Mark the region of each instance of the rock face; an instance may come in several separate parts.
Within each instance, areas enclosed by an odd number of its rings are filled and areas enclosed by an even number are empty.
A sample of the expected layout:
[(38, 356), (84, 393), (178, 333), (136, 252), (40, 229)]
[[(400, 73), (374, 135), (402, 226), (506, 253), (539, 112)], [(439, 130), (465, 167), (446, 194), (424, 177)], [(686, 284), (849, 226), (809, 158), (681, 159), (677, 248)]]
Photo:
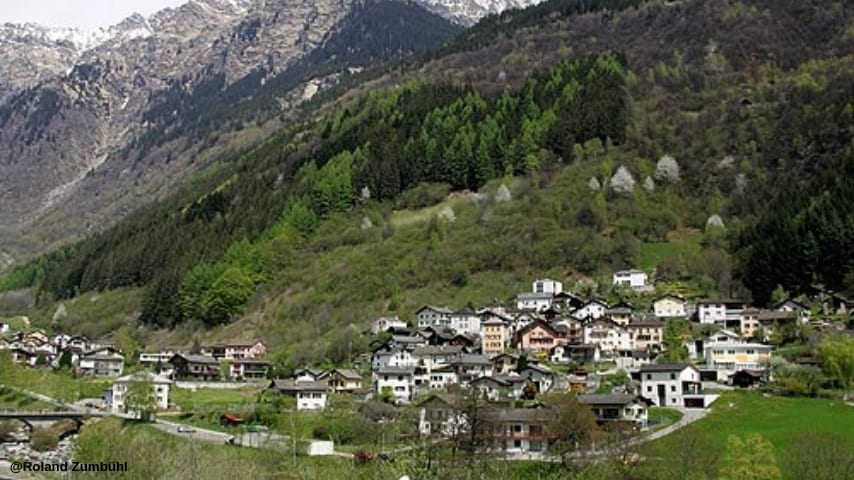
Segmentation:
[[(86, 32), (72, 29), (52, 29), (30, 24), (0, 26), (0, 249), (20, 255), (36, 253), (49, 247), (95, 231), (120, 219), (143, 203), (168, 192), (201, 167), (194, 159), (202, 149), (214, 145), (224, 126), (192, 135), (185, 132), (188, 119), (204, 123), (211, 104), (227, 104), (229, 98), (251, 98), (258, 89), (288, 73), (288, 69), (335, 40), (336, 33), (346, 30), (346, 23), (358, 20), (355, 10), (365, 15), (393, 11), (389, 16), (431, 16), (450, 27), (428, 41), (439, 41), (456, 31), (450, 23), (414, 4), (395, 3), (396, 9), (381, 5), (370, 11), (367, 6), (388, 0), (192, 0), (182, 6), (163, 10), (149, 17), (133, 15), (113, 27)], [(273, 103), (288, 109), (336, 82), (337, 74), (326, 73), (323, 77), (294, 80), (277, 86)], [(341, 71), (357, 66), (340, 61), (341, 55), (316, 55), (322, 62), (332, 57)]]

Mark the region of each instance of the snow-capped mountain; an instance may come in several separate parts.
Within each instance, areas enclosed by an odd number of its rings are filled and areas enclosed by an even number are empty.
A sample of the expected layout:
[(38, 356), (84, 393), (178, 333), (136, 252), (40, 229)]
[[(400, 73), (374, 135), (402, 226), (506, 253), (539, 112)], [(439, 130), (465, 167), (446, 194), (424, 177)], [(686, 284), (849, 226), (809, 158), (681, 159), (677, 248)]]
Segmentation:
[(455, 22), (465, 25), (472, 25), (485, 16), (492, 14), (497, 14), (509, 9), (523, 8), (540, 3), (545, 0), (417, 0), (427, 8)]
[[(0, 246), (26, 251), (95, 231), (112, 223), (150, 199), (168, 192), (203, 165), (195, 159), (201, 150), (211, 146), (221, 129), (234, 128), (209, 117), (228, 118), (227, 110), (212, 112), (251, 98), (266, 85), (269, 104), (278, 106), (278, 113), (287, 111), (321, 86), (334, 84), (335, 72), (371, 64), (348, 64), (345, 57), (362, 53), (360, 62), (376, 62), (448, 39), (458, 27), (411, 1), (383, 0), (194, 0), (149, 16), (133, 15), (112, 27), (90, 31), (48, 28), (32, 24), (0, 26)], [(334, 62), (334, 67), (317, 68), (321, 77), (302, 78), (315, 70), (298, 63), (314, 52), (309, 62)], [(35, 230), (39, 240), (24, 247), (13, 246)], [(400, 28), (409, 25), (431, 25), (424, 33)], [(296, 64), (298, 73), (284, 80), (278, 79)], [(383, 35), (370, 35), (368, 29), (382, 30)], [(329, 44), (330, 52), (320, 50)]]

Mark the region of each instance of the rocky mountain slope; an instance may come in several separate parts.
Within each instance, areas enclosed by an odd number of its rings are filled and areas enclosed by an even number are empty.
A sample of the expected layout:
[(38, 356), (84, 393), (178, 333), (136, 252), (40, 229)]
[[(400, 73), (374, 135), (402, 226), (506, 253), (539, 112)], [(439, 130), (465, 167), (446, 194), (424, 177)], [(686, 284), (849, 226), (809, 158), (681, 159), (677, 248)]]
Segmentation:
[[(205, 126), (203, 133), (186, 139), (181, 124), (207, 122), (201, 105), (242, 101), (326, 43), (331, 42), (354, 19), (353, 11), (391, 2), (337, 0), (193, 0), (179, 7), (163, 10), (148, 18), (135, 14), (114, 27), (93, 32), (49, 29), (33, 25), (5, 25), (0, 28), (0, 181), (0, 248), (23, 257), (111, 224), (150, 199), (167, 192), (211, 161), (198, 160), (199, 152), (213, 145), (228, 153), (247, 144), (250, 134), (226, 141), (219, 135), (244, 128), (244, 124)], [(455, 31), (447, 22), (415, 5), (399, 3), (397, 8), (381, 7), (398, 15), (382, 21), (398, 22), (420, 16), (438, 34), (405, 32), (424, 44), (442, 41)], [(330, 79), (311, 79), (311, 70), (302, 65), (303, 75), (267, 96), (281, 109), (294, 107), (294, 101), (276, 101), (296, 97), (296, 104), (329, 83)], [(377, 61), (412, 52), (401, 32), (397, 38), (384, 40), (400, 47), (385, 52)], [(334, 76), (354, 65), (338, 61), (334, 70), (325, 74)], [(360, 42), (374, 42), (368, 34), (350, 46), (358, 51)]]

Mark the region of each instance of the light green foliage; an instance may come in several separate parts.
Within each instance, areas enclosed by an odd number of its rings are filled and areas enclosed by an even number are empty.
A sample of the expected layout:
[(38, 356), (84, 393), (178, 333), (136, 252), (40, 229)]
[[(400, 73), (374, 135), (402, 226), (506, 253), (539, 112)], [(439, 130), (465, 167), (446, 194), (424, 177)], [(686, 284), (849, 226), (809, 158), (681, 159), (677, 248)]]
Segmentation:
[(148, 420), (157, 408), (154, 385), (150, 379), (144, 377), (133, 380), (129, 383), (124, 398), (125, 404), (127, 411), (137, 415), (137, 419)]
[(690, 325), (683, 320), (673, 319), (668, 320), (663, 333), (663, 346), (664, 350), (661, 355), (662, 361), (674, 363), (686, 361), (689, 357), (687, 348), (683, 345), (690, 331)]
[(782, 474), (777, 462), (772, 445), (760, 435), (754, 434), (744, 437), (732, 436), (728, 438), (719, 480), (782, 480)]
[(854, 384), (854, 338), (843, 336), (837, 339), (831, 338), (826, 338), (819, 347), (817, 353), (822, 362), (822, 368), (836, 386), (845, 389), (850, 389)]

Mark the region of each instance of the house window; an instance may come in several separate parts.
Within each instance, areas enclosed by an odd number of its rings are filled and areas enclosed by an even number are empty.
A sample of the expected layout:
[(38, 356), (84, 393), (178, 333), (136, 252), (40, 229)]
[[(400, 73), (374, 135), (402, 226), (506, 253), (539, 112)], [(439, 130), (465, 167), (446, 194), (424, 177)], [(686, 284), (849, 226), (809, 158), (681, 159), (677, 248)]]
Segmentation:
[(671, 373), (670, 375), (670, 379), (675, 381), (676, 377), (675, 373)]
[(647, 392), (652, 392), (653, 389), (652, 386), (647, 386)]
[(671, 385), (671, 392), (676, 392), (676, 387), (675, 385)]
[(648, 373), (646, 378), (648, 379), (646, 380), (651, 380), (652, 376), (652, 375)]
[(514, 448), (521, 448), (522, 446), (522, 441), (520, 440), (514, 440), (514, 444), (513, 442)]

